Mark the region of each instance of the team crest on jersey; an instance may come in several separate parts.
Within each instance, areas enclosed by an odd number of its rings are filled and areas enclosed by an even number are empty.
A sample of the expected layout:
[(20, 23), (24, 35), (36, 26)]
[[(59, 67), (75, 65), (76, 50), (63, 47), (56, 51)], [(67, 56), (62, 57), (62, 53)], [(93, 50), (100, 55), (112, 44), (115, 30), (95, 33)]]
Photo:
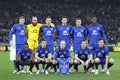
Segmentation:
[(97, 26), (97, 30), (100, 30), (99, 26), (98, 28)]
[(46, 35), (52, 35), (50, 30), (46, 32)]
[(28, 56), (31, 54), (27, 53), (27, 57)]
[(69, 28), (66, 29), (69, 30)]
[(85, 55), (81, 55), (81, 59), (85, 59)]
[(83, 30), (80, 31), (83, 32)]
[(98, 56), (101, 57), (102, 57), (102, 53), (98, 53)]
[(82, 37), (81, 32), (78, 32), (76, 36), (81, 37)]
[(47, 54), (48, 52), (46, 49), (45, 53)]
[(68, 35), (68, 34), (67, 30), (64, 30), (63, 33), (63, 35)]
[(87, 50), (86, 52), (85, 50), (85, 54), (88, 54)]
[(100, 51), (103, 53), (104, 53), (104, 50)]
[(93, 30), (92, 33), (92, 35), (98, 35), (97, 31), (95, 30)]
[(20, 35), (24, 35), (24, 30), (21, 30)]
[(66, 54), (66, 52), (63, 53)]

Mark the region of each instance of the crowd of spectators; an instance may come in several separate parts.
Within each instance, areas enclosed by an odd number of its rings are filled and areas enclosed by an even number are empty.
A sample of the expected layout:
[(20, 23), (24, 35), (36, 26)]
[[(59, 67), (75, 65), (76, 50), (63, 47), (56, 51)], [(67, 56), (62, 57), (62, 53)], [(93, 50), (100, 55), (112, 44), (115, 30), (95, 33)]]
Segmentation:
[(18, 22), (18, 19), (20, 15), (24, 15), (26, 18), (26, 24), (30, 23), (31, 21), (31, 17), (35, 15), (36, 16), (38, 17), (39, 21), (39, 22), (44, 23), (46, 17), (49, 16), (52, 18), (52, 22), (56, 25), (60, 24), (61, 17), (63, 16), (67, 16), (71, 25), (75, 25), (75, 19), (78, 17), (82, 18), (83, 22), (83, 25), (86, 26), (91, 23), (90, 22), (91, 16), (96, 15), (98, 19), (98, 22), (102, 24), (104, 27), (104, 29), (108, 39), (108, 43), (115, 43), (119, 41), (120, 41), (120, 28), (119, 30), (120, 24), (120, 6), (119, 8), (120, 1), (118, 0), (14, 0), (16, 1), (10, 0), (1, 0), (0, 3), (0, 42), (8, 42), (8, 38), (9, 30), (11, 29), (12, 25)]

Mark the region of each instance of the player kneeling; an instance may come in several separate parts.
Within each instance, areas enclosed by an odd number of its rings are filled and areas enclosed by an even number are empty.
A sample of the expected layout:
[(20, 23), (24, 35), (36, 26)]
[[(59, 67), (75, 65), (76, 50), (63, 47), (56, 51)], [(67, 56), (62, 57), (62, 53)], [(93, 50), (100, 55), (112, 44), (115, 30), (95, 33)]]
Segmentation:
[[(62, 69), (64, 69), (64, 71), (63, 72), (61, 72), (62, 70), (60, 70), (60, 72), (65, 74), (69, 74), (69, 69), (72, 67), (72, 64), (73, 64), (73, 60), (71, 59), (70, 52), (68, 49), (65, 48), (66, 47), (66, 42), (64, 40), (61, 40), (61, 42), (60, 42), (60, 48), (58, 48), (56, 49), (56, 53), (54, 54), (53, 67), (55, 71), (55, 74), (57, 74), (57, 68), (55, 67), (60, 64), (61, 65), (61, 62), (63, 62), (64, 65), (64, 62), (63, 61), (65, 60), (67, 62), (66, 60), (70, 60), (68, 62), (69, 63), (69, 67), (68, 68), (67, 67), (64, 67), (62, 66)], [(61, 69), (59, 65), (59, 69)], [(64, 72), (66, 70), (66, 72)], [(66, 59), (66, 60), (65, 59)], [(66, 68), (66, 69), (65, 68)]]
[[(18, 71), (17, 74), (20, 74), (20, 69), (19, 65), (23, 66), (27, 65), (31, 66), (29, 67), (32, 68), (33, 62), (33, 54), (32, 50), (28, 48), (28, 44), (26, 43), (25, 42), (24, 49), (19, 51), (18, 51), (17, 55), (16, 66)], [(29, 73), (32, 74), (31, 70), (29, 70)], [(22, 70), (21, 69), (21, 71), (22, 71)]]
[(47, 45), (46, 41), (47, 40), (43, 39), (42, 38), (40, 46), (37, 47), (36, 52), (36, 57), (35, 55), (36, 59), (34, 61), (34, 65), (36, 66), (37, 70), (36, 69), (36, 74), (39, 74), (40, 70), (39, 72), (39, 64), (47, 64), (44, 71), (46, 73), (44, 74), (49, 74), (47, 70), (52, 64), (52, 53), (50, 53), (48, 48)]
[[(89, 74), (88, 70), (91, 66), (92, 68), (93, 63), (92, 59), (92, 55), (90, 50), (91, 49), (87, 48), (87, 44), (86, 40), (83, 40), (81, 43), (80, 49), (79, 47), (78, 50), (75, 51), (75, 58), (74, 56), (75, 60), (74, 58), (74, 64), (75, 74), (78, 74), (78, 65), (81, 64), (83, 65), (85, 73), (88, 74)], [(89, 55), (89, 59), (88, 57)]]
[[(95, 65), (96, 69), (95, 74), (98, 74), (98, 65), (101, 64), (103, 69), (102, 68), (102, 72), (106, 72), (106, 74), (110, 74), (109, 69), (114, 63), (114, 60), (111, 58), (109, 58), (109, 52), (108, 47), (104, 45), (104, 43), (103, 39), (99, 39), (98, 44), (98, 46), (96, 48), (96, 52)], [(105, 64), (105, 68), (104, 66)]]

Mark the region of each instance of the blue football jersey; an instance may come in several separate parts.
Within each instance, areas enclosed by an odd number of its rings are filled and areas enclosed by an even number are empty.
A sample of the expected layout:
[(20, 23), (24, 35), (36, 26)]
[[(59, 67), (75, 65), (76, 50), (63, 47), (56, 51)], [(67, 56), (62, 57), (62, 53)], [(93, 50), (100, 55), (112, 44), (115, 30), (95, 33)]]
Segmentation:
[(101, 35), (106, 43), (107, 41), (107, 39), (104, 33), (103, 26), (102, 25), (97, 23), (98, 24), (94, 25), (90, 24), (87, 28), (87, 32), (89, 36), (90, 42), (90, 44), (98, 44), (98, 40), (100, 39)]
[(77, 27), (75, 25), (72, 29), (72, 31), (73, 43), (76, 44), (74, 43), (80, 44), (81, 41), (86, 39), (86, 35), (87, 33), (86, 28), (82, 26), (81, 27)]
[(32, 57), (30, 56), (33, 56), (33, 53), (31, 49), (28, 49), (26, 52), (23, 48), (22, 50), (18, 51), (17, 56), (20, 56), (21, 60), (26, 61), (24, 60), (28, 60)]
[(38, 57), (46, 57), (47, 59), (48, 55), (49, 54), (50, 54), (48, 47), (46, 45), (46, 48), (42, 48), (41, 46), (38, 46), (36, 50), (37, 54), (38, 52)]
[(57, 60), (57, 58), (71, 58), (70, 53), (71, 52), (67, 49), (61, 50), (59, 47), (58, 49), (57, 47), (56, 52), (54, 55), (54, 60)]
[(107, 46), (102, 46), (104, 47), (100, 48), (98, 46), (95, 48), (95, 52), (96, 58), (105, 59), (107, 55), (108, 57), (109, 54), (109, 50)]
[(25, 25), (14, 24), (9, 34), (9, 39), (12, 40), (12, 34), (15, 34), (16, 40), (16, 44), (24, 44), (25, 42), (25, 38), (26, 40), (25, 35)]
[(55, 28), (51, 27), (49, 27), (45, 25), (46, 26), (42, 26), (41, 28), (42, 38), (46, 40), (48, 45), (50, 44), (54, 44), (54, 36)]
[(87, 60), (88, 59), (88, 55), (92, 54), (92, 51), (88, 48), (87, 47), (84, 49), (83, 49), (80, 47), (79, 49), (75, 51), (75, 55), (78, 55), (78, 59), (79, 58), (83, 60)]
[(59, 40), (63, 40), (67, 41), (70, 40), (71, 34), (71, 30), (72, 26), (68, 24), (64, 26), (62, 25), (58, 25), (56, 28), (56, 32), (59, 36)]

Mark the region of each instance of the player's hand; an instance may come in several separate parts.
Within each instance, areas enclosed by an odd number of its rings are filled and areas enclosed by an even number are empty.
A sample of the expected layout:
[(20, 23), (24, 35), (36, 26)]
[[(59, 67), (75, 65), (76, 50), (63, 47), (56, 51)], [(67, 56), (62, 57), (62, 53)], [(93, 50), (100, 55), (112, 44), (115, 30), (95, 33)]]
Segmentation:
[(88, 61), (86, 61), (85, 66), (89, 65), (88, 64)]
[(107, 67), (105, 67), (104, 72), (107, 72)]
[(11, 40), (9, 43), (11, 47), (13, 43), (13, 42)]

